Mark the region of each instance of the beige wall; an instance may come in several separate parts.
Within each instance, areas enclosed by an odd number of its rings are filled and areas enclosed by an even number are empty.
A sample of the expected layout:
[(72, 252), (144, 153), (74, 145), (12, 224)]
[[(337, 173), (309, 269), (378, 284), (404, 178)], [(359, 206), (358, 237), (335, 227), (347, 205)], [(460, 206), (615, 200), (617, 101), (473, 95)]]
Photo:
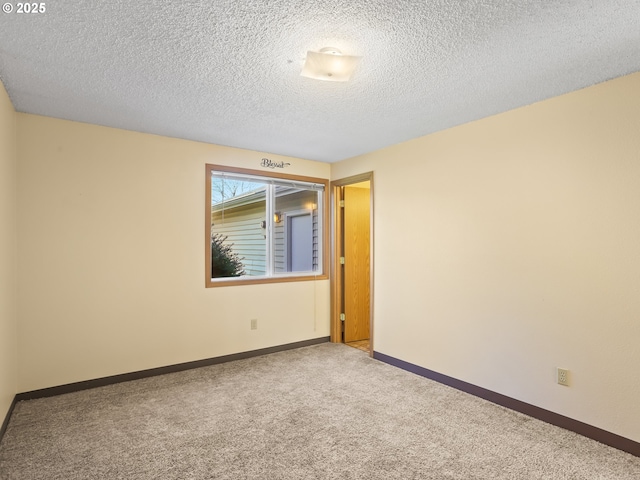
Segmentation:
[[(586, 89), (341, 162), (332, 166), (333, 180), (372, 170), (375, 174), (375, 350), (640, 441), (640, 374), (640, 72)], [(569, 388), (555, 384), (555, 367), (571, 369)]]
[[(326, 164), (131, 132), (18, 113), (19, 241), (19, 391), (27, 391), (61, 384), (294, 342), (329, 335), (329, 294), (328, 281), (211, 288), (204, 288), (204, 207), (205, 163), (226, 164), (258, 169), (263, 156), (292, 163), (285, 173), (329, 178), (330, 166)], [(250, 319), (258, 318), (258, 330), (250, 331)]]
[(3, 421), (16, 392), (16, 385), (17, 359), (16, 355), (17, 335), (17, 309), (16, 294), (17, 290), (16, 277), (17, 268), (16, 257), (17, 250), (16, 243), (17, 236), (16, 221), (17, 205), (16, 190), (17, 186), (16, 165), (16, 114), (3, 86), (0, 81), (0, 269), (0, 425)]

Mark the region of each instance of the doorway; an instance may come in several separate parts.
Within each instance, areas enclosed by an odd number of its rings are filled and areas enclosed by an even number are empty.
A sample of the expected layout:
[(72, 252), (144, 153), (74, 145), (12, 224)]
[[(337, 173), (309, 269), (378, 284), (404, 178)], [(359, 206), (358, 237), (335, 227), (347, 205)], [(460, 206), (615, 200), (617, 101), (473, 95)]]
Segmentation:
[(331, 342), (344, 343), (368, 352), (371, 357), (373, 352), (373, 183), (373, 172), (331, 182), (333, 229), (332, 247), (331, 330)]
[(286, 271), (290, 272), (309, 271), (313, 271), (313, 222), (311, 213), (308, 211), (295, 212), (287, 213), (285, 217), (285, 247)]

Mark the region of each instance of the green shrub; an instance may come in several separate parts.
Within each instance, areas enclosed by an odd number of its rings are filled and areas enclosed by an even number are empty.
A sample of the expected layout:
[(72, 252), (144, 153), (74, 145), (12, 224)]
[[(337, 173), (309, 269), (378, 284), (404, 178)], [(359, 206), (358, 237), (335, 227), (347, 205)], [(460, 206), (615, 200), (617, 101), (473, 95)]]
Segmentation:
[(242, 263), (243, 258), (240, 258), (238, 254), (233, 251), (233, 244), (225, 244), (227, 236), (215, 233), (211, 235), (211, 246), (212, 278), (229, 277), (237, 277), (245, 274), (244, 267)]

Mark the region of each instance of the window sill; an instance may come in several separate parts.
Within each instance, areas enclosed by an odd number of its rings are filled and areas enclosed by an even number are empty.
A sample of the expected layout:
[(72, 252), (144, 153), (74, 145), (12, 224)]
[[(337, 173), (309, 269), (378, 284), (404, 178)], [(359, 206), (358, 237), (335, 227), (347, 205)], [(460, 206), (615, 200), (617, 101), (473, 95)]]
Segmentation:
[(329, 280), (329, 274), (319, 274), (317, 275), (311, 274), (309, 275), (287, 275), (268, 277), (235, 278), (221, 279), (208, 279), (206, 282), (206, 288), (212, 288), (230, 286), (249, 285), (294, 282), (322, 280)]

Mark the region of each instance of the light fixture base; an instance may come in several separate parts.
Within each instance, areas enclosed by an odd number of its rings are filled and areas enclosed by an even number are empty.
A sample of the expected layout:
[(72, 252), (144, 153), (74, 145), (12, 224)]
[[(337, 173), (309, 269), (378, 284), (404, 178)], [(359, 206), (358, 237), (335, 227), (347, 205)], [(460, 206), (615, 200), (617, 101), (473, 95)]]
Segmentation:
[(319, 53), (337, 55), (342, 55), (342, 52), (338, 49), (334, 47), (324, 47), (319, 50)]

